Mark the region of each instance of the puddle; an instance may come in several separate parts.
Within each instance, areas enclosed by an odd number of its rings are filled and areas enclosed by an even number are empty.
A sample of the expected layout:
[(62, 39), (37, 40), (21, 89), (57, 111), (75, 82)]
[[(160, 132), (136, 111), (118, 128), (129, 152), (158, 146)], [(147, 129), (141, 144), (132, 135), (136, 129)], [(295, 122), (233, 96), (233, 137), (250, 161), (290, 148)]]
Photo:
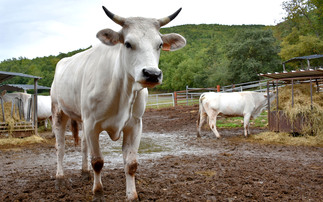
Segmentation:
[[(139, 163), (143, 160), (152, 159), (152, 160), (160, 158), (167, 155), (175, 155), (177, 156), (185, 154), (196, 154), (208, 152), (203, 149), (196, 147), (187, 147), (183, 142), (187, 141), (188, 137), (186, 136), (174, 133), (171, 134), (167, 133), (162, 134), (156, 133), (143, 133), (141, 139), (140, 146), (138, 152), (138, 157)], [(105, 165), (111, 168), (123, 168), (122, 141), (122, 137), (117, 141), (112, 141), (106, 132), (100, 133), (100, 145), (102, 154), (103, 154)], [(71, 167), (80, 168), (81, 166), (81, 154), (79, 150), (80, 149), (66, 148), (67, 150), (64, 161), (68, 167), (73, 166)], [(82, 133), (80, 130), (80, 136)], [(67, 135), (72, 135), (68, 133)], [(213, 152), (210, 150), (209, 152)]]

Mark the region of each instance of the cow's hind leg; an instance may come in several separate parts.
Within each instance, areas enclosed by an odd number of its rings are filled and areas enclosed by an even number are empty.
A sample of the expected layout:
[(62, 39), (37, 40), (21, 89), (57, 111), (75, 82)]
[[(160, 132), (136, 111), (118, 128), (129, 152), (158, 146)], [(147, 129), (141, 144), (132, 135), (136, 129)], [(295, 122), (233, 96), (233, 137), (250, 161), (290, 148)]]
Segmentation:
[(201, 129), (202, 127), (205, 123), (207, 119), (207, 114), (205, 112), (201, 111), (200, 110), (197, 124), (198, 131), (197, 132), (197, 137), (201, 137)]
[(123, 131), (124, 132), (122, 149), (123, 153), (124, 165), (124, 169), (126, 177), (126, 191), (127, 199), (131, 201), (137, 199), (138, 197), (136, 190), (135, 181), (135, 175), (137, 168), (138, 165), (137, 160), (137, 154), (140, 142), (142, 130), (142, 119), (140, 118), (132, 118), (128, 125)]
[(211, 129), (217, 138), (220, 138), (220, 134), (218, 132), (216, 128), (216, 121), (218, 113), (216, 111), (212, 110), (211, 111), (208, 115), (209, 119), (209, 125)]
[(65, 149), (65, 136), (66, 124), (68, 120), (68, 116), (64, 114), (62, 110), (60, 110), (56, 104), (53, 104), (52, 106), (53, 122), (52, 131), (56, 138), (57, 159), (57, 173), (56, 171), (57, 186), (60, 186), (64, 180), (63, 161)]

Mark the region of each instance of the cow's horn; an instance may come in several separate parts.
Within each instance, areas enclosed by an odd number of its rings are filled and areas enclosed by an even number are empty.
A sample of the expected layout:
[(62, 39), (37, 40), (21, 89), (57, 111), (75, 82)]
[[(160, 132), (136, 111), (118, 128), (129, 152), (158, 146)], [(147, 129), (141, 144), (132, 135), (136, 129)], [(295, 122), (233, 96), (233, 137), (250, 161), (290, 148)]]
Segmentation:
[(108, 17), (116, 23), (122, 26), (124, 25), (125, 19), (125, 18), (119, 16), (114, 14), (108, 10), (103, 6), (102, 7)]
[(164, 18), (158, 19), (160, 26), (161, 27), (167, 24), (171, 21), (178, 15), (182, 8), (179, 8), (176, 12), (169, 16)]

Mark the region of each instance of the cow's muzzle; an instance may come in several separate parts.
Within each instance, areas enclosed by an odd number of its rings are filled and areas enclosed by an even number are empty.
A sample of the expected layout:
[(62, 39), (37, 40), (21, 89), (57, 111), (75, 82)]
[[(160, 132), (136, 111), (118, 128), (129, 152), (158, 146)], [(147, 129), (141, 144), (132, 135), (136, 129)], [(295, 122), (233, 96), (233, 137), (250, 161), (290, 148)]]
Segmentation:
[(148, 87), (154, 87), (156, 85), (160, 84), (162, 80), (162, 71), (160, 70), (155, 70), (143, 69), (142, 72), (144, 80), (145, 81), (141, 83)]

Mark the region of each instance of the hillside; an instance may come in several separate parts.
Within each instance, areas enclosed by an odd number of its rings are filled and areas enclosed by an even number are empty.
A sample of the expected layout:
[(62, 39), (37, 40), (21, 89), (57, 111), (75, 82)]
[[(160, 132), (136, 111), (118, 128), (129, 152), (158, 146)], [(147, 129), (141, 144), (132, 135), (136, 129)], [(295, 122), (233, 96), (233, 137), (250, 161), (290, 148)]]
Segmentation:
[[(160, 60), (160, 67), (163, 71), (164, 75), (164, 83), (156, 89), (168, 91), (183, 89), (187, 85), (191, 87), (201, 87), (214, 86), (218, 84), (223, 85), (229, 84), (233, 81), (231, 73), (230, 66), (232, 59), (230, 46), (234, 45), (235, 39), (243, 37), (241, 34), (245, 34), (260, 33), (261, 36), (269, 32), (269, 36), (264, 36), (274, 39), (271, 31), (269, 27), (258, 25), (246, 25), (238, 26), (216, 25), (218, 24), (210, 25), (203, 24), (199, 25), (185, 25), (161, 29), (161, 33), (178, 33), (185, 37), (187, 41), (187, 46), (179, 51), (173, 52), (162, 52)], [(0, 64), (0, 71), (6, 71), (19, 72), (39, 76), (43, 78), (39, 81), (39, 85), (50, 86), (52, 82), (56, 64), (62, 58), (73, 55), (83, 50), (80, 49), (66, 54), (62, 53), (56, 56), (51, 56), (29, 59), (21, 57), (4, 60)], [(17, 83), (26, 84), (28, 80), (21, 78), (16, 78), (9, 81), (11, 83)], [(256, 78), (257, 71), (251, 71), (254, 75), (250, 78)], [(273, 40), (273, 45), (278, 44), (277, 41)], [(277, 57), (278, 52), (274, 52), (274, 57)], [(272, 55), (268, 56), (272, 59)], [(257, 67), (261, 69), (263, 67)]]

